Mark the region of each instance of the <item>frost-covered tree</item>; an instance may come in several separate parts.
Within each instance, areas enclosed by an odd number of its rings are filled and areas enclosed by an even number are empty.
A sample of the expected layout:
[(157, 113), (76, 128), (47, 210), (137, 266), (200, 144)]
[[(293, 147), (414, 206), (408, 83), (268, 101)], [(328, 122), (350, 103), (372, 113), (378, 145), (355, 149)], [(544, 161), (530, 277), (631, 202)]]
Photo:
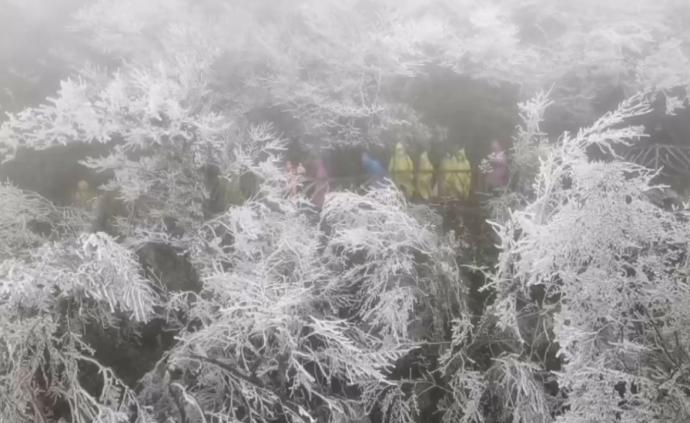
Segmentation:
[[(112, 369), (103, 366), (93, 358), (94, 349), (84, 341), (87, 327), (93, 324), (104, 327), (120, 326), (125, 322), (145, 322), (151, 319), (160, 300), (151, 285), (140, 274), (137, 262), (132, 253), (104, 234), (91, 234), (54, 243), (46, 243), (30, 253), (29, 257), (4, 260), (0, 266), (0, 326), (3, 336), (0, 342), (0, 418), (4, 421), (29, 422), (48, 422), (61, 417), (76, 422), (88, 421), (117, 422), (127, 419), (132, 407), (138, 410), (138, 421), (147, 421), (145, 410), (138, 406), (134, 391), (120, 381)], [(83, 371), (89, 367), (102, 377), (98, 393), (86, 388)]]
[[(291, 118), (291, 136), (309, 135), (320, 147), (382, 142), (383, 135), (404, 123), (415, 124), (415, 111), (401, 105), (400, 88), (405, 79), (427, 74), (428, 67), (441, 67), (467, 77), (495, 83), (508, 83), (520, 86), (525, 96), (556, 83), (552, 97), (583, 121), (592, 118), (592, 98), (605, 87), (618, 86), (631, 95), (640, 90), (666, 92), (670, 111), (683, 104), (685, 94), (675, 90), (686, 86), (687, 38), (681, 17), (688, 13), (687, 5), (677, 0), (624, 2), (587, 1), (560, 6), (544, 0), (512, 1), (491, 4), (481, 1), (352, 1), (342, 2), (303, 0), (296, 2), (148, 1), (96, 2), (84, 6), (76, 16), (75, 33), (94, 48), (93, 57), (114, 71), (124, 63), (144, 66), (144, 74), (139, 80), (160, 95), (165, 88), (141, 79), (166, 69), (167, 75), (183, 75), (182, 88), (201, 68), (206, 89), (202, 95), (206, 108), (236, 115), (255, 110), (279, 110)], [(155, 98), (149, 106), (158, 107)]]
[[(564, 409), (556, 421), (569, 422), (602, 421), (684, 421), (688, 418), (685, 326), (687, 317), (687, 293), (685, 275), (687, 248), (690, 239), (686, 212), (660, 209), (649, 200), (648, 193), (657, 188), (652, 183), (654, 172), (622, 160), (615, 152), (615, 145), (631, 143), (644, 135), (642, 127), (626, 126), (625, 121), (650, 111), (644, 97), (637, 95), (577, 134), (565, 134), (541, 162), (534, 188), (534, 198), (524, 209), (513, 212), (504, 224), (496, 224), (501, 250), (491, 285), (497, 296), (491, 310), (499, 317), (499, 326), (508, 330), (527, 347), (534, 337), (525, 331), (524, 320), (531, 309), (544, 316), (543, 326), (537, 329), (558, 344), (563, 369), (555, 373), (559, 389), (565, 394)], [(588, 155), (594, 147), (608, 158), (595, 160)], [(520, 421), (532, 421), (523, 414)]]
[[(441, 338), (446, 321), (461, 309), (460, 287), (452, 255), (432, 230), (408, 215), (400, 193), (388, 186), (362, 195), (347, 193), (331, 194), (320, 216), (306, 200), (286, 196), (287, 182), (272, 163), (266, 161), (254, 170), (266, 181), (258, 197), (203, 224), (191, 248), (192, 261), (197, 265), (205, 287), (190, 307), (182, 306), (188, 322), (176, 345), (165, 357), (170, 372), (166, 377), (154, 372), (146, 378), (147, 387), (142, 394), (144, 400), (164, 394), (155, 405), (157, 413), (214, 421), (273, 421), (281, 416), (290, 421), (358, 421), (376, 409), (390, 422), (416, 421), (415, 398), (404, 383), (391, 376), (397, 361), (418, 347), (419, 341)], [(420, 333), (419, 324), (436, 331)]]
[[(86, 160), (88, 166), (114, 176), (102, 189), (114, 191), (128, 209), (116, 228), (122, 244), (101, 233), (44, 244), (6, 273), (5, 290), (42, 302), (35, 312), (52, 325), (43, 328), (47, 341), (26, 353), (16, 346), (35, 342), (18, 336), (28, 322), (21, 315), (15, 319), (9, 309), (27, 306), (12, 296), (3, 299), (7, 319), (7, 396), (3, 401), (8, 420), (49, 419), (46, 404), (31, 400), (18, 401), (36, 383), (31, 379), (16, 387), (24, 362), (39, 373), (45, 366), (42, 350), (60, 362), (46, 371), (41, 391), (55, 404), (66, 404), (71, 420), (128, 418), (146, 420), (149, 405), (155, 419), (187, 421), (272, 421), (282, 416), (292, 421), (312, 420), (345, 421), (363, 417), (377, 409), (390, 421), (412, 421), (417, 413), (409, 386), (390, 375), (398, 360), (416, 348), (422, 337), (418, 326), (432, 322), (438, 339), (450, 314), (460, 307), (459, 289), (452, 253), (429, 228), (407, 215), (405, 201), (389, 186), (366, 195), (342, 194), (329, 199), (320, 217), (304, 199), (287, 198), (287, 180), (274, 153), (282, 144), (267, 126), (250, 126), (230, 110), (217, 111), (217, 93), (210, 92), (218, 52), (210, 35), (188, 21), (159, 35), (165, 51), (153, 60), (140, 59), (114, 72), (89, 68), (80, 79), (66, 81), (52, 102), (12, 116), (3, 126), (3, 146), (9, 160), (18, 148), (40, 149), (75, 142), (116, 144), (107, 156)], [(167, 310), (170, 324), (183, 323), (178, 342), (146, 378), (138, 397), (115, 374), (90, 356), (93, 346), (82, 340), (89, 322), (113, 327), (146, 322)], [(132, 258), (139, 246), (160, 242), (187, 251), (205, 287), (197, 297), (185, 292), (157, 300)], [(263, 183), (251, 201), (206, 221), (201, 209), (205, 198), (203, 166), (214, 165), (229, 173), (250, 172)], [(97, 393), (80, 385), (80, 369), (84, 364), (96, 366), (106, 377)], [(31, 272), (32, 265), (56, 279), (45, 286), (44, 278)], [(96, 257), (68, 253), (81, 245)], [(125, 394), (112, 404), (111, 388)], [(46, 298), (30, 294), (36, 290), (45, 291)], [(79, 327), (72, 312), (81, 319)]]
[[(102, 143), (108, 151), (83, 163), (110, 178), (102, 188), (125, 205), (112, 234), (88, 233), (82, 211), (54, 208), (48, 201), (5, 184), (1, 186), (0, 243), (0, 420), (45, 422), (57, 417), (79, 421), (273, 422), (278, 421), (356, 422), (375, 415), (388, 422), (421, 421), (427, 392), (443, 392), (438, 408), (445, 422), (516, 421), (686, 421), (687, 364), (685, 255), (688, 238), (685, 212), (661, 210), (646, 200), (653, 173), (617, 158), (614, 146), (642, 136), (642, 128), (625, 126), (625, 120), (647, 112), (646, 102), (638, 96), (586, 129), (549, 144), (540, 127), (550, 100), (589, 112), (590, 96), (606, 84), (667, 94), (669, 111), (685, 102), (687, 43), (682, 17), (688, 7), (677, 1), (584, 1), (562, 6), (551, 1), (321, 1), (93, 1), (79, 10), (73, 26), (100, 64), (76, 63), (79, 72), (45, 103), (8, 116), (0, 127), (0, 151), (8, 161), (21, 149), (39, 150), (70, 143)], [(312, 149), (392, 142), (413, 132), (418, 139), (428, 137), (424, 121), (398, 91), (404, 80), (426, 74), (428, 67), (439, 67), (486, 82), (520, 84), (524, 94), (556, 84), (552, 92), (520, 104), (521, 119), (512, 153), (516, 190), (493, 203), (501, 252), (488, 288), (493, 294), (483, 316), (471, 316), (463, 305), (468, 294), (459, 276), (454, 246), (430, 224), (428, 210), (409, 206), (395, 189), (386, 185), (363, 193), (332, 193), (319, 212), (304, 198), (287, 196), (288, 181), (279, 164), (284, 143), (279, 133), (306, 137)], [(159, 318), (178, 337), (136, 389), (95, 358), (98, 346), (89, 343), (90, 327), (98, 325), (132, 336)], [(192, 266), (202, 283), (201, 292), (168, 292), (135, 260), (142, 246), (169, 248)], [(203, 210), (209, 193), (202, 171), (212, 165), (225, 176), (253, 175), (259, 186), (246, 202), (209, 217)], [(286, 114), (292, 124), (277, 130), (260, 121), (269, 110)], [(103, 378), (94, 385), (83, 379), (94, 368)], [(598, 147), (607, 160), (593, 160), (589, 153)], [(51, 418), (48, 409), (63, 409)]]
[[(533, 198), (533, 182), (538, 172), (540, 160), (547, 155), (551, 147), (547, 135), (541, 128), (546, 110), (552, 103), (547, 92), (541, 91), (531, 99), (518, 104), (519, 117), (520, 121), (515, 130), (510, 151), (510, 179), (507, 186), (485, 200), (485, 207), (488, 212), (490, 220), (501, 222), (508, 218), (508, 214), (511, 209), (519, 209), (525, 206), (527, 202)], [(480, 169), (485, 168), (491, 169), (486, 159), (480, 165)]]

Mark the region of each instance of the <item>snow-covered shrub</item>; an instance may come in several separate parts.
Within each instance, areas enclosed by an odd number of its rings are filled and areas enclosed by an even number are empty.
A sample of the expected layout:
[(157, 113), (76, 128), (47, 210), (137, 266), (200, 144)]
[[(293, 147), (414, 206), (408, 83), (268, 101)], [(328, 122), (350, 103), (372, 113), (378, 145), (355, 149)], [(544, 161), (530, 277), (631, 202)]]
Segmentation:
[[(416, 412), (412, 395), (390, 376), (398, 360), (414, 349), (427, 322), (433, 322), (435, 338), (443, 333), (443, 323), (460, 305), (458, 276), (451, 250), (421, 223), (409, 217), (403, 199), (391, 186), (366, 196), (335, 195), (332, 200), (356, 214), (356, 219), (326, 205), (321, 223), (306, 199), (287, 197), (287, 177), (272, 152), (280, 146), (268, 126), (248, 126), (232, 107), (218, 111), (218, 98), (235, 95), (234, 91), (214, 92), (208, 88), (223, 77), (214, 66), (224, 38), (213, 39), (211, 29), (177, 16), (181, 20), (158, 35), (162, 48), (149, 58), (138, 57), (116, 71), (87, 69), (79, 79), (64, 81), (59, 92), (50, 102), (9, 117), (0, 130), (0, 144), (7, 160), (20, 148), (39, 149), (76, 142), (116, 144), (106, 156), (86, 160), (85, 165), (115, 175), (103, 188), (116, 194), (127, 205), (128, 213), (119, 220), (120, 245), (100, 233), (87, 240), (98, 250), (135, 248), (153, 241), (187, 249), (205, 286), (198, 298), (182, 292), (170, 304), (171, 321), (182, 311), (187, 325), (171, 350), (146, 379), (139, 399), (154, 406), (158, 418), (271, 420), (281, 415), (293, 420), (324, 418), (335, 421), (358, 418), (377, 408), (392, 421), (411, 420)], [(70, 321), (70, 314), (52, 306), (67, 301), (88, 320), (115, 326), (121, 312), (150, 317), (138, 304), (148, 284), (125, 263), (105, 268), (100, 256), (80, 257), (81, 248), (73, 248), (74, 256), (60, 257), (46, 269), (67, 277), (46, 286), (67, 289), (62, 297), (31, 296), (50, 310), (41, 315), (50, 321)], [(359, 81), (361, 65), (353, 62), (353, 69), (335, 73), (327, 66), (315, 91), (305, 80), (306, 93), (287, 105), (312, 129), (326, 128), (327, 135), (338, 140), (359, 141), (361, 120), (374, 122), (381, 110), (376, 91), (379, 83), (377, 71), (369, 72)], [(201, 209), (206, 196), (201, 169), (209, 163), (228, 173), (249, 171), (263, 183), (254, 198), (206, 222)], [(89, 354), (85, 352), (68, 363), (74, 371), (61, 389), (76, 398), (70, 407), (76, 411), (85, 400), (99, 408), (75, 382), (77, 363)], [(24, 275), (21, 292), (43, 291), (27, 264), (12, 274)], [(83, 14), (82, 19), (108, 19), (95, 8), (93, 15)], [(59, 345), (53, 351), (70, 353), (75, 348)], [(137, 284), (113, 283), (113, 278), (142, 282)], [(416, 322), (415, 310), (422, 310), (423, 322)], [(63, 251), (62, 243), (45, 247)], [(263, 76), (273, 83), (280, 74)], [(12, 366), (7, 380), (17, 379)], [(272, 84), (276, 98), (281, 84)], [(330, 86), (339, 78), (345, 86)], [(361, 245), (350, 235), (359, 233)], [(108, 21), (120, 25), (117, 15)], [(343, 97), (330, 95), (342, 89)], [(244, 113), (246, 104), (235, 105)], [(373, 263), (360, 263), (369, 256)], [(95, 413), (88, 408), (85, 418)], [(391, 243), (379, 251), (382, 242)]]
[(39, 245), (46, 240), (47, 236), (43, 236), (35, 230), (39, 224), (49, 225), (52, 219), (54, 208), (50, 202), (37, 195), (25, 192), (5, 182), (5, 184), (0, 185), (0, 201), (4, 205), (0, 210), (0, 259), (7, 259), (20, 255), (26, 250)]
[(201, 24), (191, 18), (166, 26), (158, 36), (163, 48), (151, 57), (141, 58), (114, 71), (86, 67), (77, 78), (64, 80), (57, 94), (46, 103), (9, 116), (0, 128), (0, 148), (4, 160), (11, 160), (19, 147), (37, 150), (70, 143), (108, 143), (116, 145), (107, 155), (88, 159), (83, 164), (98, 172), (109, 172), (115, 176), (102, 188), (113, 193), (126, 204), (128, 217), (120, 220), (119, 232), (128, 237), (144, 237), (136, 231), (142, 228), (150, 239), (163, 238), (168, 234), (194, 230), (203, 218), (202, 205), (206, 195), (201, 168), (208, 163), (228, 167), (229, 143), (237, 133), (230, 131), (232, 120), (212, 109), (213, 95), (207, 88), (212, 75), (211, 68), (218, 55), (216, 45), (209, 40), (213, 35), (210, 29), (208, 33), (200, 32)]
[[(664, 2), (643, 2), (633, 9), (622, 1), (583, 0), (569, 5), (542, 0), (488, 5), (482, 0), (394, 1), (150, 1), (90, 2), (77, 17), (81, 38), (91, 41), (118, 69), (85, 68), (46, 103), (9, 116), (0, 128), (0, 151), (7, 160), (20, 148), (36, 150), (73, 142), (116, 144), (108, 155), (85, 161), (90, 168), (115, 175), (105, 187), (126, 202), (128, 214), (119, 219), (119, 244), (100, 234), (74, 240), (25, 232), (23, 217), (46, 221), (67, 235), (79, 231), (79, 218), (55, 219), (44, 202), (10, 188), (0, 193), (8, 206), (0, 218), (2, 266), (0, 416), (7, 421), (40, 420), (47, 401), (30, 396), (44, 391), (70, 406), (74, 421), (106, 420), (137, 401), (125, 388), (125, 401), (111, 407), (109, 387), (120, 385), (105, 368), (103, 401), (79, 385), (79, 363), (95, 365), (80, 334), (87, 320), (111, 327), (125, 319), (148, 321), (157, 300), (128, 252), (150, 242), (187, 250), (205, 285), (201, 294), (179, 293), (168, 306), (170, 320), (184, 325), (177, 344), (145, 379), (137, 400), (152, 405), (159, 420), (270, 421), (284, 415), (288, 420), (346, 421), (360, 418), (375, 408), (391, 423), (419, 418), (415, 394), (431, 383), (450, 388), (442, 408), (446, 422), (483, 421), (497, 416), (517, 422), (548, 421), (560, 405), (539, 390), (545, 368), (534, 355), (534, 340), (557, 337), (565, 366), (558, 380), (569, 397), (564, 422), (620, 416), (629, 420), (683, 421), (686, 378), (685, 272), (673, 272), (684, 259), (686, 232), (675, 216), (651, 206), (643, 195), (652, 174), (622, 162), (592, 163), (584, 151), (640, 135), (640, 129), (618, 127), (646, 108), (633, 102), (546, 152), (539, 125), (548, 102), (544, 95), (522, 105), (523, 123), (516, 136), (513, 169), (521, 178), (520, 193), (497, 198), (493, 208), (503, 251), (493, 283), (497, 300), (476, 325), (461, 305), (464, 294), (450, 245), (413, 217), (397, 191), (383, 186), (364, 195), (333, 193), (319, 216), (303, 198), (288, 198), (286, 176), (272, 152), (279, 144), (267, 126), (249, 126), (248, 112), (280, 108), (294, 121), (296, 135), (308, 134), (313, 147), (352, 146), (375, 142), (398, 129), (416, 129), (420, 141), (429, 134), (414, 108), (396, 103), (399, 77), (424, 76), (430, 64), (490, 82), (516, 82), (529, 89), (574, 75), (575, 96), (570, 105), (588, 103), (600, 79), (630, 88), (670, 89), (686, 83), (685, 34)], [(202, 206), (207, 196), (201, 168), (215, 164), (226, 176), (249, 171), (263, 184), (247, 203), (205, 221)], [(392, 371), (421, 341), (442, 342), (451, 316), (457, 319), (451, 344), (441, 357), (438, 373), (401, 381)], [(619, 9), (621, 19), (600, 26), (601, 17)], [(525, 330), (525, 316), (537, 310), (539, 324)], [(622, 394), (612, 388), (622, 382), (629, 388)], [(534, 187), (521, 185), (537, 174)], [(683, 98), (669, 101), (669, 108), (676, 108)], [(501, 405), (486, 411), (491, 400)]]
[[(171, 381), (191, 402), (182, 406), (187, 415), (201, 412), (211, 421), (227, 415), (232, 419), (268, 422), (282, 415), (290, 421), (356, 421), (377, 408), (392, 422), (415, 421), (413, 400), (390, 375), (398, 360), (415, 348), (420, 335), (411, 333), (418, 302), (436, 302), (433, 311), (460, 307), (459, 284), (453, 261), (437, 260), (445, 253), (432, 232), (406, 214), (404, 201), (396, 189), (387, 186), (362, 195), (338, 192), (328, 197), (321, 218), (304, 199), (287, 198), (278, 187), (263, 186), (263, 196), (233, 208), (203, 228), (192, 255), (199, 266), (205, 288), (187, 312), (191, 323), (167, 358), (168, 366), (180, 372), (179, 378)], [(161, 414), (178, 414), (174, 398), (159, 403)]]
[(3, 206), (0, 210), (0, 260), (15, 258), (25, 258), (35, 248), (50, 240), (73, 236), (84, 230), (88, 225), (88, 216), (79, 210), (57, 207), (48, 200), (35, 193), (22, 190), (9, 183), (1, 183), (0, 188), (0, 202)]
[[(538, 422), (542, 423), (551, 422), (553, 413), (560, 404), (559, 400), (544, 387), (554, 378), (545, 370), (546, 364), (536, 358), (535, 345), (523, 346), (514, 335), (497, 327), (498, 317), (490, 306), (475, 323), (466, 316), (454, 320), (450, 343), (439, 357), (439, 366), (436, 372), (442, 382), (444, 395), (438, 405), (444, 423), (464, 422), (469, 423), (496, 421), (509, 421), (517, 423)], [(535, 332), (543, 329), (540, 325), (536, 325)]]
[[(578, 134), (565, 134), (541, 162), (534, 188), (534, 198), (524, 209), (513, 212), (504, 224), (495, 224), (501, 247), (497, 269), (490, 285), (498, 294), (493, 308), (502, 327), (510, 329), (515, 337), (524, 339), (520, 327), (520, 314), (525, 307), (536, 307), (553, 315), (555, 339), (564, 368), (556, 374), (559, 387), (567, 396), (565, 412), (557, 418), (559, 422), (622, 421), (680, 422), (688, 419), (688, 400), (684, 389), (688, 382), (685, 327), (688, 320), (689, 293), (683, 273), (690, 233), (685, 215), (661, 209), (650, 202), (646, 193), (657, 188), (651, 184), (654, 172), (622, 160), (615, 154), (614, 145), (628, 144), (643, 136), (643, 128), (625, 125), (625, 120), (648, 113), (649, 107), (643, 96), (634, 96)], [(589, 148), (597, 148), (610, 158), (605, 161), (593, 160), (588, 155)]]
[(512, 146), (511, 156), (511, 178), (519, 180), (518, 190), (528, 192), (532, 182), (538, 173), (540, 160), (547, 154), (549, 149), (548, 138), (541, 128), (546, 110), (553, 103), (550, 99), (550, 92), (540, 91), (532, 98), (524, 102), (518, 103), (520, 124), (515, 129)]
[[(518, 104), (520, 122), (515, 128), (509, 162), (510, 189), (502, 190), (496, 195), (489, 197), (484, 203), (491, 220), (501, 222), (507, 219), (510, 210), (522, 208), (533, 195), (532, 184), (538, 171), (541, 158), (545, 156), (550, 148), (546, 134), (541, 130), (541, 125), (544, 119), (544, 113), (551, 104), (549, 97), (550, 92), (540, 91), (531, 99)], [(490, 169), (490, 165), (486, 159), (479, 166)]]
[[(323, 212), (322, 223), (326, 225), (328, 237), (326, 247), (341, 278), (324, 287), (326, 296), (334, 299), (353, 294), (340, 291), (357, 281), (358, 296), (364, 299), (363, 303), (357, 305), (357, 314), (363, 321), (394, 339), (411, 337), (407, 332), (410, 319), (416, 314), (415, 303), (427, 299), (435, 303), (428, 310), (430, 315), (439, 319), (424, 327), (431, 340), (435, 329), (437, 338), (443, 331), (441, 321), (448, 321), (461, 310), (460, 295), (464, 288), (456, 279), (458, 270), (455, 266), (451, 245), (445, 242), (434, 232), (419, 225), (425, 225), (403, 211), (406, 207), (400, 192), (392, 187), (388, 187), (373, 190), (362, 196), (352, 193), (342, 193), (331, 198)], [(451, 279), (447, 280), (436, 280), (440, 277)], [(442, 297), (446, 302), (437, 303)], [(443, 293), (437, 289), (447, 289)]]
[[(30, 259), (5, 259), (0, 265), (0, 329), (3, 335), (0, 341), (0, 420), (18, 422), (50, 421), (54, 410), (67, 409), (63, 417), (69, 416), (75, 422), (116, 422), (127, 421), (130, 407), (138, 407), (134, 393), (118, 379), (111, 369), (102, 366), (92, 356), (93, 348), (83, 341), (86, 325), (95, 324), (105, 327), (116, 326), (127, 319), (133, 322), (147, 322), (154, 314), (154, 308), (160, 301), (146, 280), (140, 276), (140, 270), (133, 255), (105, 234), (89, 234), (77, 239), (45, 244), (31, 252)], [(89, 392), (83, 386), (83, 369), (93, 365), (102, 378), (100, 392)], [(139, 408), (137, 421), (148, 421), (144, 410)]]

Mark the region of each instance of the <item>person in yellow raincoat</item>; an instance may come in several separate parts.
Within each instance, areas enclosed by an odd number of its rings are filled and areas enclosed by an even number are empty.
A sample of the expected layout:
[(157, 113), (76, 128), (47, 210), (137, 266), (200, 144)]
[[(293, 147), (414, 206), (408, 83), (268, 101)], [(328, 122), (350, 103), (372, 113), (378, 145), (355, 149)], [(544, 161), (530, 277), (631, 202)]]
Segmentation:
[(458, 164), (458, 168), (460, 172), (456, 174), (457, 176), (457, 182), (460, 188), (460, 197), (465, 199), (469, 196), (471, 189), (472, 178), (470, 161), (467, 158), (464, 147), (456, 153), (455, 157)]
[(454, 156), (448, 152), (446, 152), (441, 161), (439, 169), (439, 196), (446, 197), (452, 195), (452, 188), (454, 184), (454, 176), (457, 169), (456, 161)]
[(442, 188), (442, 195), (450, 197), (456, 197), (461, 199), (465, 199), (469, 196), (471, 185), (471, 167), (463, 148), (454, 154), (446, 154), (442, 161), (440, 170), (441, 174)]
[(394, 153), (389, 163), (389, 173), (394, 183), (402, 190), (406, 197), (411, 198), (413, 195), (415, 190), (414, 183), (414, 163), (406, 151), (402, 143), (397, 143)]
[(433, 187), (434, 169), (433, 165), (429, 159), (427, 151), (423, 151), (420, 157), (417, 168), (416, 188), (419, 195), (423, 200), (428, 201), (433, 195)]

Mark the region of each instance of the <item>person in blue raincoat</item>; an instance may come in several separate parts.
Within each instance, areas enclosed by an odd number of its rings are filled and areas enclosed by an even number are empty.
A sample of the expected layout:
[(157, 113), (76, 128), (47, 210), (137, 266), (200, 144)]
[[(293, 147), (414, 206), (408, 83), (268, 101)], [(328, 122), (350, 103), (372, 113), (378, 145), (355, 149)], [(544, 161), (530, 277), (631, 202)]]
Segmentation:
[(375, 183), (381, 181), (388, 176), (387, 172), (384, 166), (378, 161), (374, 158), (370, 156), (367, 152), (363, 152), (361, 158), (362, 165), (366, 173), (367, 177), (369, 183)]

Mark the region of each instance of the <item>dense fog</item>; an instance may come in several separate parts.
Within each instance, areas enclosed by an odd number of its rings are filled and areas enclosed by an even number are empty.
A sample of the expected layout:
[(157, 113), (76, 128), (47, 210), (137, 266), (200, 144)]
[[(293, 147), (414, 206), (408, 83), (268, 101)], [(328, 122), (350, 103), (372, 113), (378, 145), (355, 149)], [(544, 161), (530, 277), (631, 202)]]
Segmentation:
[(690, 3), (684, 0), (251, 0), (0, 0), (0, 422), (147, 423), (501, 423), (690, 422), (690, 263), (690, 113)]

